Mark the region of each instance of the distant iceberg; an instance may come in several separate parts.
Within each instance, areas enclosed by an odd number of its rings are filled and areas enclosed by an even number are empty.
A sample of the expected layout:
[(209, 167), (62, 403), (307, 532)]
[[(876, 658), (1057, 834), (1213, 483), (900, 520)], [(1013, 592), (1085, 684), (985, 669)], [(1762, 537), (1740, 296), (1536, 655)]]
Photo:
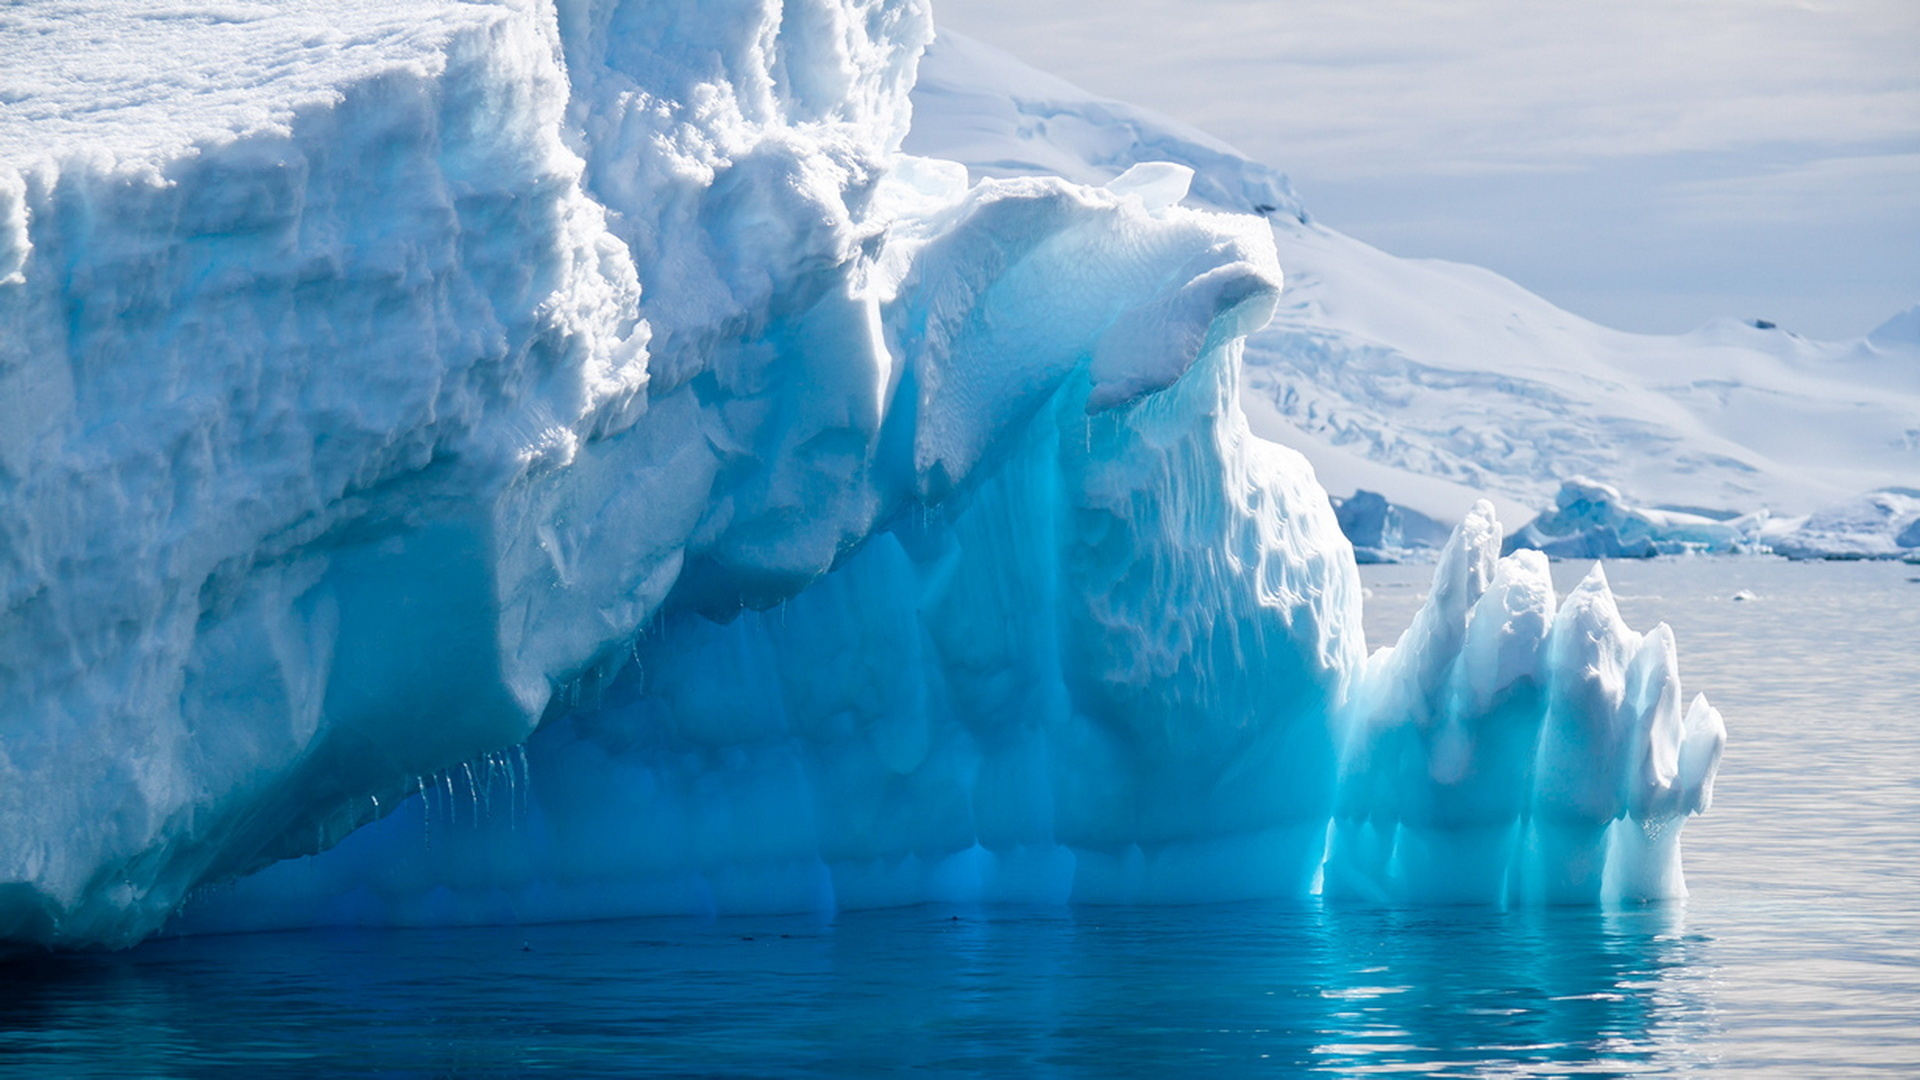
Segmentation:
[(1583, 478), (1564, 481), (1550, 510), (1542, 513), (1506, 539), (1503, 550), (1533, 549), (1557, 558), (1649, 558), (1657, 555), (1734, 553), (1757, 550), (1756, 537), (1768, 519), (1765, 511), (1747, 516), (1716, 518), (1702, 513), (1631, 506), (1614, 487)]
[(1899, 559), (1920, 550), (1920, 490), (1896, 487), (1866, 493), (1832, 504), (1808, 515), (1776, 517), (1764, 510), (1738, 515), (1633, 506), (1616, 488), (1583, 478), (1564, 482), (1551, 509), (1542, 513), (1506, 539), (1504, 550), (1534, 549), (1556, 558), (1647, 558), (1662, 555), (1752, 553), (1772, 553), (1799, 560)]
[[(961, 164), (900, 151), (930, 13), (913, 0), (800, 0), (711, 10), (690, 2), (314, 3), (228, 12), (23, 8), (0, 31), (20, 91), (0, 120), (0, 800), (0, 940), (65, 946), (129, 944), (161, 928), (485, 922), (683, 911), (806, 910), (947, 898), (1118, 901), (1338, 894), (1496, 903), (1633, 901), (1680, 895), (1679, 825), (1708, 804), (1724, 728), (1703, 699), (1683, 713), (1670, 633), (1627, 631), (1598, 576), (1558, 603), (1536, 555), (1500, 558), (1492, 506), (1476, 506), (1440, 558), (1433, 597), (1397, 647), (1366, 657), (1355, 555), (1304, 458), (1251, 432), (1242, 404), (1242, 342), (1272, 318), (1283, 282), (1268, 217), (1183, 206), (1200, 159), (1127, 165), (1088, 184), (1039, 175), (971, 181)], [(1230, 190), (1287, 194), (1257, 173)]]
[(1363, 564), (1393, 562), (1431, 558), (1448, 539), (1451, 532), (1447, 526), (1412, 509), (1394, 504), (1378, 493), (1362, 489), (1347, 498), (1334, 500), (1336, 518), (1344, 534), (1354, 547), (1357, 560)]
[(1804, 517), (1780, 522), (1764, 533), (1764, 541), (1772, 551), (1796, 560), (1821, 559), (1900, 559), (1920, 552), (1920, 489), (1891, 488), (1867, 493), (1833, 504)]
[(1920, 490), (1897, 487), (1868, 492), (1834, 503), (1808, 515), (1774, 516), (1764, 509), (1741, 515), (1634, 506), (1615, 488), (1582, 477), (1564, 482), (1552, 508), (1540, 514), (1507, 538), (1503, 550), (1533, 549), (1556, 558), (1648, 558), (1663, 555), (1753, 553), (1779, 554), (1795, 560), (1901, 559), (1920, 552)]

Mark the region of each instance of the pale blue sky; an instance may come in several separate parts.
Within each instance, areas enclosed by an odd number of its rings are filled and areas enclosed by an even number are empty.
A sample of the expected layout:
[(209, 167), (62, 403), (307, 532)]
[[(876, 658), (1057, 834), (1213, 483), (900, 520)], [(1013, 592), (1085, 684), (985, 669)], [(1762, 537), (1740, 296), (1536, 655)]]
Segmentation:
[(1181, 0), (935, 0), (936, 20), (1100, 93), (1151, 107), (1202, 127), (1287, 172), (1318, 219), (1398, 254), (1441, 256), (1488, 266), (1578, 313), (1624, 329), (1681, 332), (1716, 316), (1761, 317), (1817, 338), (1856, 336), (1920, 298), (1920, 0)]

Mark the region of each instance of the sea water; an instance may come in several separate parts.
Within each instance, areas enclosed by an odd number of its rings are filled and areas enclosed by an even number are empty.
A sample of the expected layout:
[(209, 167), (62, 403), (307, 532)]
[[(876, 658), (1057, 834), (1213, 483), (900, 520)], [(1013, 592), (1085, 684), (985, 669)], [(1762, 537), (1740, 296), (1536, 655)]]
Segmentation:
[[(611, 1074), (837, 1076), (905, 1069), (979, 1075), (1151, 1076), (1203, 1070), (1216, 1074), (1615, 1075), (1691, 1072), (1799, 1077), (1920, 1074), (1920, 567), (1734, 559), (1608, 564), (1629, 624), (1672, 623), (1680, 641), (1684, 678), (1724, 708), (1732, 735), (1712, 811), (1686, 828), (1689, 901), (1620, 911), (1369, 907), (1312, 903), (1133, 908), (953, 909), (926, 907), (814, 917), (653, 920), (457, 930), (335, 931), (159, 940), (125, 953), (34, 957), (0, 965), (0, 1071), (67, 1076)], [(1369, 640), (1379, 644), (1405, 625), (1424, 594), (1429, 567), (1365, 567)], [(1586, 569), (1568, 562), (1554, 567), (1562, 591)]]

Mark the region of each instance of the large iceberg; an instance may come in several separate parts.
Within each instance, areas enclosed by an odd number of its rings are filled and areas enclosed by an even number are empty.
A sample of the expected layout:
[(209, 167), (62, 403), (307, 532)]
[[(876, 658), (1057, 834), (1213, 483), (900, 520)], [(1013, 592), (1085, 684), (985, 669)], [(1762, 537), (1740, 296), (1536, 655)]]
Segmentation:
[(1679, 895), (1678, 824), (1707, 803), (1724, 729), (1704, 701), (1682, 715), (1670, 634), (1626, 631), (1598, 578), (1557, 606), (1536, 555), (1501, 559), (1490, 507), (1470, 513), (1441, 559), (1432, 600), (1397, 648), (1366, 658), (1353, 553), (1303, 458), (1251, 434), (1239, 402), (1241, 342), (1272, 316), (1283, 278), (1263, 219), (1184, 207), (1191, 167), (1143, 163), (1096, 187), (1040, 176), (970, 182), (963, 166), (900, 152), (929, 12), (918, 0), (304, 2), (181, 11), (101, 0), (14, 12), (0, 27), (10, 66), (0, 141), (0, 940), (121, 945), (160, 929), (562, 918), (663, 911), (791, 910), (933, 899), (1148, 900), (1346, 893), (1402, 898), (1633, 900)]

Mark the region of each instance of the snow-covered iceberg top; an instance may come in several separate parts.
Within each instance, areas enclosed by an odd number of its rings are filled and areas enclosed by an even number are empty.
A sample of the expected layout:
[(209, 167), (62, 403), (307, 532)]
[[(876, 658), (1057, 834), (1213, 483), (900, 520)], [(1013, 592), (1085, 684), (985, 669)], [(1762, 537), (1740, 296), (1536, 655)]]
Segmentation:
[[(1485, 900), (1657, 898), (1680, 893), (1676, 816), (1705, 806), (1718, 718), (1675, 719), (1671, 656), (1618, 628), (1596, 583), (1561, 645), (1492, 629), (1547, 619), (1536, 591), (1488, 590), (1497, 529), (1477, 514), (1444, 567), (1472, 567), (1390, 662), (1365, 661), (1353, 554), (1303, 459), (1250, 433), (1239, 400), (1241, 339), (1270, 319), (1283, 280), (1264, 220), (1184, 208), (1190, 165), (1116, 170), (1102, 188), (1036, 175), (971, 183), (960, 165), (898, 152), (929, 13), (914, 0), (528, 3), (238, 6), (211, 14), (108, 3), (31, 9), (0, 24), (0, 52), (19, 57), (0, 148), (0, 939), (69, 945), (130, 943), (183, 909), (190, 926), (482, 920), (912, 902), (937, 896), (1115, 900), (1306, 894), (1322, 876), (1335, 816), (1339, 880), (1410, 898), (1437, 888), (1406, 843), (1452, 827), (1385, 795), (1415, 746), (1444, 729), (1448, 792), (1479, 745), (1506, 747), (1469, 790), (1504, 793), (1462, 842), (1515, 869), (1467, 890)], [(1482, 693), (1434, 712), (1451, 670)], [(120, 52), (73, 66), (99, 26)], [(1480, 730), (1534, 731), (1538, 769), (1516, 741)], [(273, 864), (320, 851), (301, 876)]]

